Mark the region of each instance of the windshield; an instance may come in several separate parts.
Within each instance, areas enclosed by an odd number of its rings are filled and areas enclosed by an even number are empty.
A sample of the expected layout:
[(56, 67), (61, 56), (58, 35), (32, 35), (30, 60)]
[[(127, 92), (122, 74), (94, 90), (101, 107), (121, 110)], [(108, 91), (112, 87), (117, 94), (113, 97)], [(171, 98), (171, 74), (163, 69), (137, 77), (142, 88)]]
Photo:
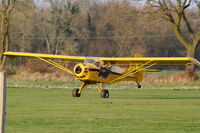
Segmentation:
[(87, 59), (86, 58), (85, 63), (93, 63), (91, 64), (95, 63), (95, 60), (91, 59)]
[(100, 63), (100, 61), (97, 61), (93, 59), (86, 59), (84, 63), (87, 64), (93, 64), (97, 67), (99, 67)]

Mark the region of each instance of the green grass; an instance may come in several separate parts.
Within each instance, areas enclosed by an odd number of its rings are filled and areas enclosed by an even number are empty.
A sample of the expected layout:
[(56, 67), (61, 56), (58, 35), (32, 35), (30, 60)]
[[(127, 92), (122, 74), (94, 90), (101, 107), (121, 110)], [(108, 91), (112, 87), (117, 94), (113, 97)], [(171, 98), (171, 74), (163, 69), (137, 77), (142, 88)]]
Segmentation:
[[(100, 98), (97, 90), (91, 89), (86, 89), (80, 98), (75, 98), (71, 97), (71, 89), (56, 89), (22, 88), (8, 88), (7, 95), (7, 104), (6, 127), (6, 133), (81, 133), (200, 133), (200, 89), (188, 89), (184, 90), (176, 89), (151, 89), (151, 86), (145, 86), (149, 89), (130, 89), (118, 90), (110, 89), (110, 99), (104, 99)], [(109, 86), (114, 88), (122, 86), (130, 87), (130, 86), (118, 84), (114, 84), (114, 86)]]
[[(22, 81), (8, 80), (7, 82), (7, 86), (11, 88), (41, 88), (46, 89), (44, 88), (52, 89), (56, 88), (65, 89), (71, 89), (78, 88), (81, 86), (82, 82), (78, 81), (68, 81), (64, 82), (60, 81), (48, 81), (44, 82), (40, 81)], [(200, 89), (200, 80), (197, 80), (190, 83), (177, 85), (173, 85), (168, 84), (163, 85), (162, 83), (158, 84), (145, 84), (141, 83), (143, 89)], [(106, 88), (113, 89), (136, 89), (137, 87), (136, 83), (135, 82), (132, 82), (128, 83), (120, 83), (108, 84), (107, 83)], [(93, 86), (89, 86), (89, 88), (96, 88)]]

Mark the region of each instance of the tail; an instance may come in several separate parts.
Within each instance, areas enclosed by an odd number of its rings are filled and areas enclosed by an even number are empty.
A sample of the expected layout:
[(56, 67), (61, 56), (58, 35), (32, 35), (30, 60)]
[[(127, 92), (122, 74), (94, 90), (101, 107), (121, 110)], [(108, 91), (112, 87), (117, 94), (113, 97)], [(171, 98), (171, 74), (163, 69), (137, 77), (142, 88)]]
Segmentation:
[(134, 57), (145, 57), (143, 55), (139, 54), (134, 54), (133, 58)]

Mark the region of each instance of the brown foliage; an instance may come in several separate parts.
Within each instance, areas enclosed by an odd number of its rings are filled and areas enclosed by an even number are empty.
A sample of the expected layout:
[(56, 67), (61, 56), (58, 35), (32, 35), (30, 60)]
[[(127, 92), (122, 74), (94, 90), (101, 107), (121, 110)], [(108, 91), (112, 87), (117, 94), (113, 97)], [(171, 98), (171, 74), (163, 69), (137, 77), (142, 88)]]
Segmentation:
[(4, 68), (3, 72), (4, 70), (8, 76), (15, 74), (16, 73), (9, 68), (8, 67)]
[[(29, 52), (61, 54), (92, 56), (131, 56), (138, 52), (146, 56), (184, 56), (183, 48), (178, 41), (173, 31), (172, 26), (165, 21), (160, 21), (162, 20), (157, 18), (151, 19), (153, 14), (146, 14), (142, 13), (144, 10), (157, 11), (145, 5), (144, 3), (141, 5), (132, 4), (129, 0), (108, 0), (103, 2), (101, 1), (86, 5), (88, 3), (75, 3), (81, 7), (79, 11), (75, 15), (73, 12), (69, 12), (72, 8), (65, 9), (62, 3), (59, 4), (59, 0), (58, 0), (58, 4), (49, 6), (42, 8), (35, 6), (33, 0), (30, 4), (34, 8), (29, 8), (30, 6), (22, 8), (23, 12), (17, 11), (12, 15), (11, 28), (10, 32), (12, 44), (10, 51), (16, 51)], [(52, 71), (47, 64), (37, 61), (26, 62), (21, 68), (22, 70), (35, 73), (51, 73)], [(191, 28), (196, 29), (199, 25), (199, 20), (194, 19), (196, 12), (192, 9), (187, 9), (194, 14), (189, 17), (189, 22), (195, 25)], [(58, 71), (55, 77), (60, 77), (63, 72)], [(156, 16), (162, 15), (157, 12), (156, 11)], [(183, 32), (187, 31), (186, 26)], [(16, 7), (21, 9), (21, 5)], [(57, 69), (53, 69), (54, 72)]]
[(184, 79), (188, 79), (186, 80), (190, 82), (198, 79), (199, 79), (199, 75), (198, 77), (197, 73), (195, 73), (195, 71), (186, 70), (184, 71), (183, 71), (177, 74), (172, 76), (173, 79), (175, 80)]
[(38, 60), (29, 60), (29, 61), (25, 63), (25, 64), (20, 67), (20, 69), (25, 71), (33, 73), (37, 72), (42, 73), (50, 73), (53, 71), (48, 67), (49, 65), (48, 64), (42, 61)]
[(198, 75), (193, 71), (194, 72), (190, 71), (185, 71), (187, 70), (183, 71), (182, 71), (175, 74), (170, 75), (166, 76), (168, 75), (160, 75), (160, 76), (156, 74), (146, 74), (145, 78), (143, 82), (145, 84), (150, 84), (167, 85), (184, 85), (191, 82), (199, 79)]

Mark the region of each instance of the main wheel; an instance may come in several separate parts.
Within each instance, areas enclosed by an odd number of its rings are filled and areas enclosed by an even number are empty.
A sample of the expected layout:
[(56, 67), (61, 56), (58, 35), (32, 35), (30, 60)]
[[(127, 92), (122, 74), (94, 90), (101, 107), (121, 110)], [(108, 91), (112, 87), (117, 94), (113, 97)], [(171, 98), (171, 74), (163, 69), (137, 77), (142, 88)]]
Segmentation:
[(142, 86), (140, 85), (138, 85), (139, 90)]
[(109, 96), (109, 91), (105, 89), (104, 88), (101, 92), (100, 96), (102, 97), (100, 98), (108, 98)]
[(78, 93), (79, 89), (73, 89), (72, 94), (73, 97), (80, 97), (81, 93)]

